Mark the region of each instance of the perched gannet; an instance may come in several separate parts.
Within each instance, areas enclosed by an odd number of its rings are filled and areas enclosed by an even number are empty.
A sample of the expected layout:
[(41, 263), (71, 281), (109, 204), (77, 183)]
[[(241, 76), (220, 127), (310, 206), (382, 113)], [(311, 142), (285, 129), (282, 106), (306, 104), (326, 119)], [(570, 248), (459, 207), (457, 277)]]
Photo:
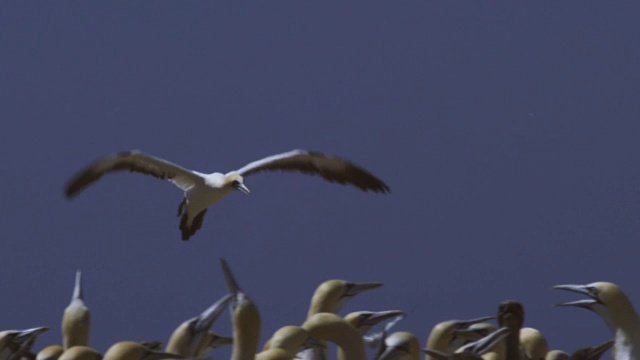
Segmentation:
[(257, 307), (254, 303), (240, 288), (227, 263), (224, 259), (220, 259), (225, 278), (229, 291), (232, 296), (232, 300), (231, 304), (232, 308), (233, 332), (233, 343), (232, 360), (254, 360), (257, 350), (260, 332), (261, 320), (259, 312)]
[(274, 348), (272, 349), (265, 350), (255, 355), (255, 360), (291, 360), (296, 358), (288, 352), (282, 349), (278, 348)]
[(499, 305), (497, 319), (500, 326), (508, 328), (510, 332), (505, 341), (505, 354), (506, 360), (524, 360), (524, 354), (522, 354), (520, 346), (520, 329), (521, 329), (525, 319), (525, 314), (523, 306), (519, 302), (511, 300), (503, 302)]
[(429, 348), (423, 349), (424, 352), (439, 360), (482, 360), (482, 355), (490, 351), (506, 338), (509, 334), (510, 330), (504, 327), (474, 342), (465, 345), (452, 354), (447, 353)]
[(175, 329), (170, 338), (165, 351), (170, 353), (182, 355), (186, 357), (199, 356), (208, 348), (212, 340), (209, 334), (209, 330), (215, 321), (226, 308), (232, 299), (231, 295), (227, 294), (213, 304), (197, 317), (187, 320)]
[(263, 350), (266, 350), (278, 348), (284, 350), (293, 356), (298, 353), (311, 338), (306, 330), (298, 326), (287, 325), (280, 328), (274, 333), (265, 345)]
[(381, 360), (418, 360), (420, 356), (421, 350), (419, 342), (415, 335), (409, 332), (403, 331), (399, 332), (395, 332), (385, 338), (382, 346), (376, 359)]
[(398, 310), (391, 310), (387, 311), (381, 311), (377, 312), (367, 311), (359, 311), (350, 313), (345, 316), (344, 320), (355, 328), (361, 335), (365, 335), (372, 327), (384, 321), (393, 319), (399, 316), (406, 316), (405, 312)]
[(331, 313), (318, 313), (309, 317), (301, 327), (308, 331), (310, 336), (317, 339), (333, 342), (343, 350), (347, 359), (352, 360), (366, 360), (366, 355), (364, 341), (360, 333), (343, 319), (336, 315)]
[(538, 330), (530, 327), (522, 328), (521, 327), (519, 336), (521, 349), (524, 354), (528, 360), (544, 360), (548, 351), (548, 343), (546, 339), (542, 333)]
[(36, 357), (36, 360), (57, 360), (64, 351), (63, 347), (59, 345), (52, 345), (44, 348), (39, 352), (38, 353)]
[(307, 318), (317, 313), (325, 312), (332, 313), (337, 313), (346, 302), (353, 297), (358, 294), (365, 291), (380, 287), (384, 284), (378, 282), (356, 283), (333, 279), (323, 282), (317, 288), (311, 300)]
[(571, 356), (571, 360), (597, 360), (608, 350), (615, 344), (615, 340), (609, 340), (596, 346), (586, 347), (578, 350), (574, 352)]
[(48, 327), (39, 327), (23, 330), (6, 330), (0, 332), (0, 359), (19, 358), (27, 353), (38, 335), (48, 330)]
[(153, 350), (145, 346), (138, 342), (127, 341), (124, 341), (113, 344), (104, 355), (103, 360), (145, 360), (168, 359), (183, 359), (184, 357), (179, 355)]
[(91, 348), (84, 346), (74, 346), (65, 350), (63, 354), (57, 360), (101, 360), (103, 357), (99, 352)]
[[(384, 321), (398, 318), (398, 317), (402, 318), (407, 315), (405, 312), (398, 310), (391, 310), (387, 311), (381, 311), (377, 312), (367, 311), (360, 311), (349, 313), (343, 319), (352, 326), (363, 336), (374, 326)], [(338, 349), (338, 353), (337, 358), (340, 360), (346, 360), (344, 353), (341, 349)]]
[(558, 285), (553, 288), (580, 293), (590, 297), (590, 299), (576, 301), (559, 304), (559, 306), (573, 306), (585, 308), (594, 312), (604, 319), (606, 323), (614, 335), (615, 341), (614, 349), (616, 356), (616, 360), (640, 360), (640, 321), (634, 307), (619, 286), (608, 282), (596, 282), (586, 285)]
[(146, 174), (170, 181), (184, 191), (185, 196), (178, 209), (178, 217), (182, 216), (180, 227), (182, 234), (182, 240), (188, 240), (201, 226), (207, 208), (220, 200), (234, 190), (239, 190), (248, 195), (250, 190), (244, 185), (244, 177), (260, 172), (277, 170), (294, 171), (321, 176), (328, 181), (343, 184), (351, 184), (363, 190), (384, 193), (389, 192), (390, 188), (382, 181), (364, 169), (346, 160), (321, 153), (302, 150), (294, 150), (254, 161), (237, 170), (225, 174), (217, 172), (206, 174), (186, 169), (162, 159), (136, 151), (122, 152), (95, 161), (74, 177), (66, 186), (66, 196), (70, 198), (76, 195), (87, 186), (101, 178), (106, 173), (125, 170)]
[[(375, 282), (357, 283), (349, 282), (342, 280), (335, 279), (325, 281), (317, 287), (312, 297), (309, 308), (307, 318), (308, 319), (314, 314), (326, 312), (336, 314), (348, 300), (360, 293), (383, 286), (381, 282)], [(326, 346), (319, 346), (310, 348), (304, 351), (302, 355), (304, 360), (322, 360), (327, 358), (326, 351)]]
[(498, 328), (494, 325), (490, 323), (483, 323), (476, 323), (463, 327), (458, 326), (453, 331), (453, 335), (446, 352), (453, 353), (465, 344), (479, 340), (497, 330)]
[(484, 337), (497, 330), (496, 326), (492, 324), (483, 322), (481, 323), (476, 323), (472, 324), (467, 327), (459, 327), (454, 329), (452, 339), (449, 343), (447, 352), (452, 353), (464, 345), (468, 343), (476, 341)]
[(567, 353), (561, 350), (551, 350), (546, 354), (545, 359), (546, 360), (570, 360), (570, 355)]
[[(427, 340), (427, 348), (429, 349), (447, 353), (448, 352), (452, 352), (456, 349), (451, 349), (450, 344), (455, 341), (456, 331), (466, 329), (472, 325), (477, 324), (494, 318), (490, 316), (484, 317), (468, 320), (450, 320), (438, 323), (432, 329)], [(424, 360), (435, 360), (428, 352)]]
[(72, 298), (70, 303), (64, 311), (62, 323), (63, 345), (64, 349), (68, 349), (74, 346), (87, 346), (90, 330), (90, 312), (84, 302), (81, 271), (77, 270)]
[[(467, 329), (458, 329), (454, 330), (454, 335), (453, 339), (449, 344), (448, 353), (454, 353), (459, 349), (472, 342), (475, 342), (483, 338), (496, 331), (497, 327), (490, 323), (478, 323), (470, 325)], [(504, 341), (500, 341), (489, 351), (482, 354), (482, 359), (487, 360), (505, 360), (505, 346)]]

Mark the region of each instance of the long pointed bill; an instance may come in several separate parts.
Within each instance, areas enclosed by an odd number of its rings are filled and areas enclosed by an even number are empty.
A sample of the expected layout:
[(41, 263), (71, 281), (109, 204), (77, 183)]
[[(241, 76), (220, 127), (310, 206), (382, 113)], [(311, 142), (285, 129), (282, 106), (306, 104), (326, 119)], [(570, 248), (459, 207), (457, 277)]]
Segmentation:
[(591, 299), (586, 299), (556, 304), (556, 306), (563, 307), (580, 307), (592, 310), (592, 306), (596, 304), (600, 303), (599, 299), (591, 292), (587, 286), (583, 285), (575, 285), (570, 284), (566, 285), (559, 285), (552, 287), (555, 289), (563, 290), (577, 293), (588, 296)]
[(491, 320), (495, 318), (494, 316), (485, 316), (487, 317), (483, 317), (467, 320), (459, 321), (459, 324), (466, 328), (467, 327), (471, 326), (471, 325), (479, 323), (484, 322)]
[(383, 286), (383, 283), (377, 282), (371, 282), (367, 283), (351, 283), (347, 284), (348, 288), (345, 294), (346, 297), (351, 297), (356, 295), (364, 291), (365, 291), (377, 288)]
[(194, 328), (197, 331), (208, 331), (216, 320), (220, 315), (226, 308), (231, 301), (233, 297), (229, 293), (217, 301), (201, 314), (197, 319), (196, 324)]
[(18, 342), (21, 343), (25, 341), (26, 341), (32, 337), (35, 337), (50, 329), (47, 327), (36, 327), (38, 328), (33, 328), (19, 331), (16, 335), (14, 339)]
[(508, 328), (504, 327), (490, 334), (474, 343), (475, 344), (472, 349), (472, 352), (477, 355), (480, 356), (487, 352), (491, 351), (496, 345), (502, 341), (508, 336), (510, 332)]
[(223, 270), (226, 283), (230, 293), (236, 301), (238, 294), (242, 292), (226, 261), (222, 258), (220, 258), (221, 264)]
[(595, 346), (589, 349), (589, 358), (592, 359), (596, 359), (600, 358), (601, 355), (608, 350), (615, 344), (615, 340), (610, 340)]
[(597, 304), (597, 301), (589, 299), (583, 299), (585, 300), (580, 300), (562, 303), (557, 304), (554, 306), (561, 307), (580, 307), (585, 308), (590, 310), (593, 305)]
[(250, 190), (243, 184), (239, 184), (236, 186), (236, 190), (238, 190), (242, 192), (246, 195), (250, 195)]
[(388, 311), (383, 311), (372, 313), (365, 321), (365, 325), (375, 325), (384, 321), (392, 319), (399, 316), (406, 316), (405, 312), (398, 310), (392, 310)]

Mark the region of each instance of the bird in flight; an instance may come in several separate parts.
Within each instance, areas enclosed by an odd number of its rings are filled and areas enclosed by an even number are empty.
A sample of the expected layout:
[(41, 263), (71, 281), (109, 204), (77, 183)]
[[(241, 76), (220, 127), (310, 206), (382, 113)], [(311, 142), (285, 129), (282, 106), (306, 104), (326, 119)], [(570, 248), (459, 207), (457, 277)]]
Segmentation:
[(184, 197), (178, 207), (178, 217), (181, 217), (180, 226), (182, 240), (186, 241), (201, 228), (204, 216), (208, 208), (236, 189), (248, 195), (250, 191), (244, 184), (244, 177), (260, 172), (276, 170), (298, 172), (320, 176), (328, 181), (343, 184), (350, 184), (362, 190), (380, 193), (387, 193), (391, 190), (383, 181), (357, 165), (341, 158), (317, 152), (302, 150), (295, 150), (266, 157), (252, 162), (237, 170), (226, 173), (215, 172), (208, 174), (186, 169), (163, 159), (135, 150), (113, 154), (97, 160), (86, 167), (68, 182), (65, 191), (67, 198), (72, 198), (107, 173), (126, 170), (145, 174), (169, 181), (184, 191)]

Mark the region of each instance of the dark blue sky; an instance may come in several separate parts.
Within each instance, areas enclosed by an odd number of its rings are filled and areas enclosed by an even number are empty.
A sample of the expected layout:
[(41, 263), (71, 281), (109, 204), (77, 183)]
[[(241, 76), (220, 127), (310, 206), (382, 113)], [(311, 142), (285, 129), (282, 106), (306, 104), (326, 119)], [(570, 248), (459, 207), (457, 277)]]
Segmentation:
[[(166, 340), (180, 322), (201, 312), (226, 292), (218, 259), (225, 256), (244, 290), (256, 301), (263, 315), (262, 342), (280, 326), (303, 323), (313, 290), (323, 280), (384, 281), (385, 287), (353, 299), (342, 311), (402, 309), (412, 313), (395, 328), (414, 332), (423, 342), (437, 321), (495, 314), (498, 303), (509, 298), (521, 301), (527, 310), (526, 324), (544, 332), (552, 349), (571, 351), (612, 337), (602, 321), (587, 311), (553, 308), (554, 303), (576, 298), (551, 289), (554, 284), (605, 280), (620, 284), (636, 305), (640, 302), (637, 280), (640, 227), (640, 85), (639, 4), (628, 2), (543, 1), (502, 3), (473, 1), (341, 2), (49, 2), (17, 1), (0, 3), (0, 147), (3, 157), (0, 270), (3, 298), (2, 329), (50, 326), (35, 348), (60, 342), (60, 318), (70, 299), (75, 269), (83, 269), (93, 325), (90, 344), (102, 352), (117, 340)], [(260, 157), (300, 147), (343, 156), (371, 170), (393, 187), (390, 196), (368, 194), (302, 175), (262, 174), (246, 179), (252, 195), (233, 194), (209, 210), (202, 229), (189, 243), (180, 241), (176, 210), (182, 194), (170, 184), (140, 175), (110, 175), (71, 202), (62, 197), (64, 184), (76, 171), (101, 155), (136, 148), (203, 172), (232, 170)], [(231, 333), (227, 315), (215, 326), (216, 331)]]

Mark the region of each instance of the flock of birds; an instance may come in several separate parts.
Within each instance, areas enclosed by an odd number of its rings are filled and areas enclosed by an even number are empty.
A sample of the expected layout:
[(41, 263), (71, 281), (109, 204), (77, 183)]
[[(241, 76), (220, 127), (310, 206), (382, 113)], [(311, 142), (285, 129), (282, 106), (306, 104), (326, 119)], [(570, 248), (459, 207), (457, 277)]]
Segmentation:
[[(196, 317), (186, 320), (175, 329), (163, 350), (160, 341), (143, 342), (125, 341), (114, 344), (103, 354), (89, 347), (90, 313), (83, 296), (81, 273), (77, 273), (71, 302), (64, 312), (62, 322), (62, 345), (50, 345), (37, 352), (32, 351), (33, 344), (46, 327), (0, 332), (0, 360), (77, 360), (212, 359), (211, 351), (223, 346), (232, 346), (231, 360), (327, 359), (327, 343), (336, 344), (338, 360), (417, 360), (423, 356), (427, 360), (598, 360), (610, 347), (615, 360), (640, 360), (640, 320), (632, 304), (622, 290), (614, 283), (600, 282), (583, 285), (557, 285), (558, 289), (586, 295), (587, 299), (564, 303), (558, 306), (580, 307), (593, 311), (604, 320), (612, 332), (613, 339), (569, 353), (559, 350), (550, 350), (544, 335), (534, 328), (524, 327), (525, 313), (522, 304), (509, 300), (500, 304), (496, 315), (467, 320), (448, 320), (434, 325), (423, 347), (415, 334), (404, 331), (391, 331), (406, 314), (399, 310), (354, 312), (342, 317), (336, 315), (347, 301), (358, 294), (380, 287), (383, 283), (355, 283), (342, 280), (328, 280), (319, 285), (311, 300), (306, 321), (299, 326), (287, 325), (278, 330), (259, 348), (261, 322), (258, 307), (247, 294), (242, 291), (225, 260), (220, 260), (229, 292)], [(255, 173), (274, 170), (295, 171), (321, 176), (328, 181), (353, 185), (364, 191), (385, 193), (391, 190), (386, 184), (366, 170), (342, 158), (301, 150), (294, 150), (252, 162), (235, 171), (209, 174), (188, 170), (165, 160), (135, 151), (120, 153), (95, 161), (68, 182), (65, 195), (71, 198), (107, 173), (125, 170), (147, 174), (170, 181), (185, 192), (178, 210), (182, 240), (188, 240), (201, 228), (206, 210), (234, 190), (249, 194), (243, 178)], [(215, 321), (230, 306), (234, 334), (230, 337), (222, 336), (211, 331)], [(381, 330), (372, 334), (368, 334), (373, 327), (380, 324)]]

